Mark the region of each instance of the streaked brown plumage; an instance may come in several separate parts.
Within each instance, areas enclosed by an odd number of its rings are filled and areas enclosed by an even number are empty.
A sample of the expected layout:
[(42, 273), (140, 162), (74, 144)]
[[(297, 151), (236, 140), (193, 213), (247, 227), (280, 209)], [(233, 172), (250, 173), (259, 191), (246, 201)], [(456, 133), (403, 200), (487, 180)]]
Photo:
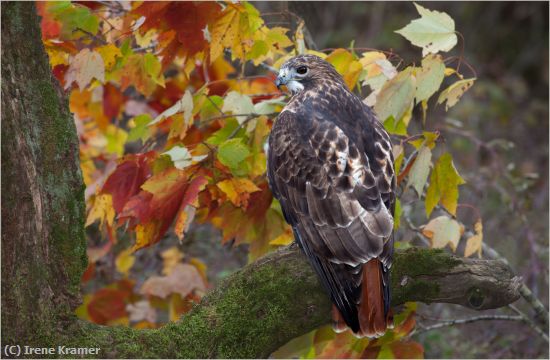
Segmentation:
[(393, 215), (395, 203), (395, 179), (390, 139), (371, 109), (349, 90), (341, 77), (329, 63), (314, 55), (301, 55), (288, 60), (280, 69), (277, 85), (285, 84), (294, 93), (276, 121), (269, 138), (268, 159), (268, 179), (274, 196), (280, 201), (286, 221), (293, 227), (295, 237), (330, 296), (335, 307), (333, 314), (335, 330), (343, 330), (346, 324), (357, 336), (380, 336), (391, 324), (389, 270), (391, 266), (393, 250)]

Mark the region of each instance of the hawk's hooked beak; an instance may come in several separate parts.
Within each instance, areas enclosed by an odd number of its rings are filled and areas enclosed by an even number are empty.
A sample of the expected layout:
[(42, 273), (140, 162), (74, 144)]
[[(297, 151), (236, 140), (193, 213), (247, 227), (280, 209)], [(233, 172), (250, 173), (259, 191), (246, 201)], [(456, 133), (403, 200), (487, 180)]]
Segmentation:
[(277, 77), (275, 81), (275, 84), (279, 90), (282, 85), (286, 85), (286, 81), (287, 82), (285, 78), (279, 75)]
[(279, 90), (282, 85), (286, 85), (288, 81), (288, 70), (286, 69), (281, 69), (279, 72), (277, 77), (275, 81), (275, 84)]

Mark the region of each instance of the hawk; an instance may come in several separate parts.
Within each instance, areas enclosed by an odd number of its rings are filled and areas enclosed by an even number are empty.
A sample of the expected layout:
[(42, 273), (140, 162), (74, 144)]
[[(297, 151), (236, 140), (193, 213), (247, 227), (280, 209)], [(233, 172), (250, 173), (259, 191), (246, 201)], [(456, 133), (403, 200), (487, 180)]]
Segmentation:
[(329, 294), (333, 304), (333, 326), (336, 331), (342, 331), (349, 327), (357, 336), (381, 336), (393, 322), (390, 307), (390, 285), (389, 280), (393, 249), (393, 216), (395, 205), (395, 178), (390, 138), (372, 110), (350, 91), (341, 76), (330, 63), (314, 55), (300, 55), (290, 59), (282, 65), (276, 80), (276, 86), (286, 85), (293, 95), (278, 117), (269, 136), (267, 155), (269, 185), (274, 195), (280, 202), (285, 220), (292, 226), (295, 238)]

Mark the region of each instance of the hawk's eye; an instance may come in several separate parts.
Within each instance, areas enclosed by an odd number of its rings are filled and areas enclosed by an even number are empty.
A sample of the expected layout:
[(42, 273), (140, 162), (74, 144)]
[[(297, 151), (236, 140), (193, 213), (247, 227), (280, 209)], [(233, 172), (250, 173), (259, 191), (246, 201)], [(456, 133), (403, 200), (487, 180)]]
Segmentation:
[(308, 69), (307, 68), (306, 66), (301, 66), (297, 68), (296, 71), (298, 74), (302, 75), (306, 74)]

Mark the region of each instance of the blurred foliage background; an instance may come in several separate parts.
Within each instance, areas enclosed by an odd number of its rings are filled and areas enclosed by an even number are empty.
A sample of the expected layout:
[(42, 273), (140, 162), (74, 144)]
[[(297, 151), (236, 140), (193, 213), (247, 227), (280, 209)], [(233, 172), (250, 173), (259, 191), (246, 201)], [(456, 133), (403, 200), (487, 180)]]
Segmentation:
[[(548, 151), (549, 117), (548, 106), (549, 90), (548, 75), (548, 2), (422, 2), (423, 6), (448, 13), (454, 20), (464, 39), (464, 56), (476, 70), (478, 79), (474, 87), (447, 114), (441, 106), (428, 118), (448, 141), (457, 168), (468, 183), (461, 188), (460, 203), (476, 204), (484, 219), (484, 241), (508, 259), (511, 265), (544, 304), (548, 304)], [(303, 18), (314, 41), (319, 49), (345, 46), (355, 40), (355, 46), (397, 50), (405, 62), (414, 60), (420, 51), (393, 31), (403, 26), (415, 15), (415, 8), (404, 2), (289, 2), (285, 3), (254, 3), (263, 12), (290, 10)], [(446, 327), (415, 336), (424, 346), (425, 358), (544, 358), (548, 357), (548, 345), (525, 329), (523, 323), (491, 321)], [(476, 315), (461, 307), (442, 304), (418, 305), (418, 323)], [(459, 208), (459, 216), (475, 216), (471, 209)], [(277, 17), (272, 19), (284, 26), (294, 20)]]

